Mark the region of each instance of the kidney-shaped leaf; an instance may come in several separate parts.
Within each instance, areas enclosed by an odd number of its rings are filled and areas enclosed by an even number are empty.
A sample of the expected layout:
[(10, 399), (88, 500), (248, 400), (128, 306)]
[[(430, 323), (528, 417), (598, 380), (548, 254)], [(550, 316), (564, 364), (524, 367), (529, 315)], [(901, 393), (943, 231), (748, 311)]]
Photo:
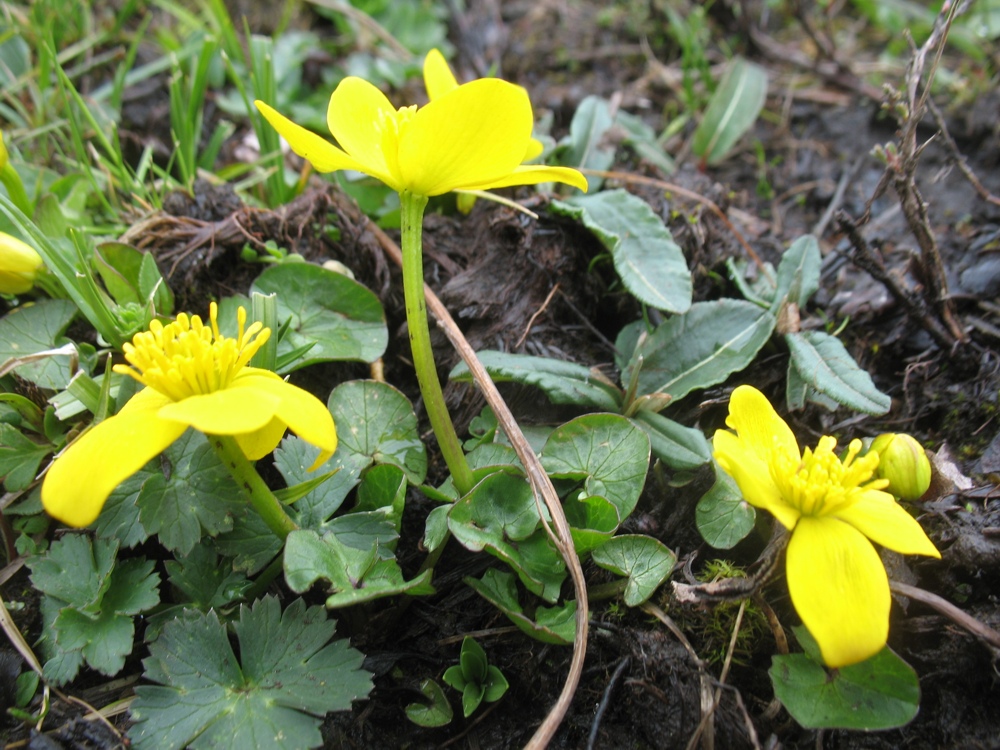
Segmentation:
[(592, 552), (592, 558), (597, 565), (616, 574), (628, 577), (623, 597), (626, 604), (631, 607), (638, 606), (648, 600), (670, 574), (676, 561), (676, 555), (658, 540), (644, 535), (621, 535), (614, 538)]
[(553, 431), (542, 450), (542, 463), (548, 473), (555, 478), (582, 480), (587, 494), (602, 496), (614, 504), (622, 521), (628, 517), (634, 509), (643, 488), (650, 458), (650, 444), (645, 432), (623, 416), (611, 414), (591, 414), (574, 419)]
[(344, 275), (307, 263), (286, 263), (267, 268), (254, 283), (251, 290), (266, 294), (277, 293), (278, 315), (280, 321), (292, 320), (288, 332), (279, 343), (278, 358), (305, 347), (309, 347), (305, 354), (283, 368), (281, 372), (288, 372), (316, 362), (336, 360), (357, 360), (372, 362), (384, 353), (388, 340), (384, 312), (378, 298), (371, 291)]
[[(914, 670), (887, 647), (874, 656), (858, 664), (830, 671), (807, 653), (772, 656), (772, 666), (769, 672), (776, 696), (796, 721), (804, 727), (812, 729), (831, 728), (878, 730), (903, 726), (913, 719), (919, 707), (920, 693), (919, 680)], [(793, 629), (807, 651), (818, 652), (806, 628), (798, 627)]]

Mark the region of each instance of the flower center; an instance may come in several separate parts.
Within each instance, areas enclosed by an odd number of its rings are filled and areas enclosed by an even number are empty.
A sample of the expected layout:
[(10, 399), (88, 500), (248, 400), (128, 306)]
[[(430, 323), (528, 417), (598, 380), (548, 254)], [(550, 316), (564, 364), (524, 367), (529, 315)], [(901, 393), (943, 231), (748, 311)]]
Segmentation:
[(123, 350), (129, 365), (120, 364), (113, 367), (115, 372), (128, 375), (174, 401), (180, 401), (191, 396), (210, 393), (226, 388), (270, 336), (270, 330), (257, 321), (245, 328), (247, 314), (243, 306), (238, 309), (238, 334), (236, 338), (227, 337), (220, 334), (217, 322), (218, 306), (213, 302), (210, 306), (210, 326), (204, 324), (199, 316), (180, 313), (174, 321), (165, 325), (155, 320), (151, 323), (148, 331), (136, 334), (131, 343), (124, 343)]
[(380, 139), (380, 147), (388, 169), (393, 176), (399, 176), (399, 143), (417, 109), (417, 104), (406, 107), (402, 107), (395, 111), (389, 110), (380, 111), (374, 128)]
[(771, 463), (772, 475), (784, 497), (804, 515), (816, 517), (831, 515), (855, 502), (863, 491), (870, 489), (880, 489), (888, 485), (886, 480), (869, 481), (878, 464), (878, 454), (874, 452), (858, 458), (862, 445), (860, 440), (853, 440), (849, 445), (846, 455), (842, 461), (834, 452), (836, 441), (832, 436), (824, 436), (820, 440), (814, 452), (807, 447), (797, 467), (786, 456)]

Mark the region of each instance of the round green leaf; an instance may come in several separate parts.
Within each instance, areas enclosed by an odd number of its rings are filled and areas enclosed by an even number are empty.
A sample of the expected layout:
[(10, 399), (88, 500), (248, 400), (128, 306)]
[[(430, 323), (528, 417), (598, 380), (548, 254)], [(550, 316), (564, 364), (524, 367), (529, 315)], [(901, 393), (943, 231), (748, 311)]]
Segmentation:
[(676, 555), (658, 540), (644, 535), (621, 535), (612, 539), (592, 553), (593, 561), (601, 567), (628, 578), (623, 597), (626, 604), (631, 607), (638, 606), (648, 600), (670, 574), (676, 562)]
[[(829, 671), (807, 654), (775, 655), (769, 673), (777, 697), (796, 721), (805, 728), (835, 728), (865, 730), (891, 729), (905, 725), (914, 718), (919, 708), (920, 692), (919, 679), (914, 670), (887, 647), (862, 663)], [(794, 628), (800, 642), (812, 640), (805, 627)]]
[(375, 464), (391, 464), (401, 468), (411, 484), (421, 484), (426, 476), (427, 461), (425, 448), (419, 436), (416, 417), (408, 400), (395, 388), (379, 381), (350, 381), (339, 386), (331, 393), (328, 404), (337, 426), (340, 445), (339, 449), (366, 456)]
[(644, 432), (623, 416), (609, 414), (590, 414), (575, 419), (558, 428), (551, 434), (542, 451), (542, 464), (552, 478), (582, 480), (587, 494), (603, 496), (617, 508), (620, 519), (624, 520), (634, 509), (643, 488), (650, 460), (650, 441)]
[(709, 545), (718, 549), (730, 549), (747, 536), (753, 528), (756, 518), (755, 509), (744, 500), (735, 482), (727, 473), (716, 466), (716, 482), (700, 499), (696, 508), (696, 525), (702, 536)]
[(278, 318), (283, 322), (290, 319), (290, 327), (278, 346), (279, 363), (291, 353), (304, 347), (310, 347), (302, 356), (284, 364), (278, 371), (288, 372), (316, 362), (336, 360), (357, 360), (372, 362), (384, 353), (388, 339), (384, 312), (378, 299), (371, 291), (344, 275), (307, 263), (290, 263), (273, 266), (264, 271), (253, 284), (252, 290), (264, 294), (277, 293)]

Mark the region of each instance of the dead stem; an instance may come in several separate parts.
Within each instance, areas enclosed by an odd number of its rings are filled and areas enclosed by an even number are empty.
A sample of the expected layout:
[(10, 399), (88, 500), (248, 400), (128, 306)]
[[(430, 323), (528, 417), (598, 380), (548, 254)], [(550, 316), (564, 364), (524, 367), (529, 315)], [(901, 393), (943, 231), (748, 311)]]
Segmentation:
[[(428, 308), (469, 369), (526, 471), (543, 526), (565, 562), (572, 579), (577, 601), (576, 626), (572, 659), (563, 688), (554, 706), (526, 745), (524, 750), (541, 750), (548, 745), (565, 716), (578, 686), (586, 653), (589, 619), (587, 591), (580, 560), (576, 554), (568, 524), (557, 494), (544, 468), (517, 424), (509, 408), (465, 337), (444, 305), (425, 283), (424, 289)], [(402, 252), (393, 240), (369, 220), (365, 226), (377, 239), (384, 251), (398, 265), (402, 266)], [(543, 501), (550, 514), (555, 530), (546, 523), (541, 505)]]

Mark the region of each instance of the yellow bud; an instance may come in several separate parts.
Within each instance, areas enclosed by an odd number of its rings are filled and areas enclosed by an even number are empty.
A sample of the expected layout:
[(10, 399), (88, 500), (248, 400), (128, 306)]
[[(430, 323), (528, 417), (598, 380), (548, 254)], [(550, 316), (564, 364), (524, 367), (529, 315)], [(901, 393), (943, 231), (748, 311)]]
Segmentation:
[(879, 454), (879, 462), (875, 477), (888, 479), (890, 483), (886, 490), (902, 500), (916, 501), (928, 490), (931, 480), (931, 464), (922, 446), (911, 435), (900, 433), (888, 433), (877, 436), (869, 448)]
[(21, 240), (8, 234), (0, 232), (0, 293), (9, 294), (20, 294), (26, 292), (32, 288), (37, 273), (43, 263), (42, 259), (34, 249)]

